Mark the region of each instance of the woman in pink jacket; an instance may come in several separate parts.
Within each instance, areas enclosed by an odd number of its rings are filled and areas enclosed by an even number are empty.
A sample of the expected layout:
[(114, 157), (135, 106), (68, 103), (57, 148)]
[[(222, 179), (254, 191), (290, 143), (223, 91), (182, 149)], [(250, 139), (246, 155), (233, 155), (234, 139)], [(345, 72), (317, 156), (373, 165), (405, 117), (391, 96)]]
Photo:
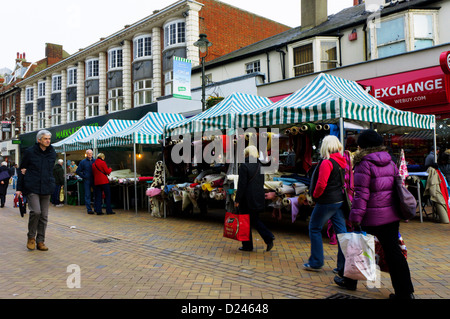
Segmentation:
[[(394, 190), (394, 176), (398, 175), (398, 169), (383, 145), (383, 138), (376, 132), (372, 130), (365, 130), (358, 138), (357, 143), (360, 149), (354, 156), (354, 194), (349, 219), (357, 230), (361, 226), (362, 230), (377, 237), (383, 249), (390, 274), (392, 283), (395, 293), (389, 298), (404, 299), (412, 299), (414, 290), (411, 280), (408, 264), (399, 246), (399, 217)], [(352, 290), (356, 289), (357, 281), (336, 275), (334, 281), (340, 286)]]

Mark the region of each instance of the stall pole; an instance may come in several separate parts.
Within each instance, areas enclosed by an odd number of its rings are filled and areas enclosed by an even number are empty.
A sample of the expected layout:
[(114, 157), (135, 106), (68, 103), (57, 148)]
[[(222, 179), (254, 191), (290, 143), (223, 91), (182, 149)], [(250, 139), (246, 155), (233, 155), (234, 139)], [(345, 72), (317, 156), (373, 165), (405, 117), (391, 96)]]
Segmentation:
[(134, 186), (135, 196), (134, 200), (135, 210), (136, 216), (138, 212), (137, 205), (137, 183), (136, 179), (137, 175), (137, 171), (136, 148), (136, 144), (134, 141), (133, 145), (134, 161)]
[(435, 164), (436, 162), (437, 164), (437, 146), (436, 129), (436, 122), (434, 118), (433, 133), (434, 149)]
[(66, 154), (65, 145), (63, 145), (64, 163), (64, 202), (66, 206), (67, 204), (67, 161)]
[[(164, 192), (164, 188), (166, 184), (166, 177), (165, 160), (164, 152), (165, 148), (165, 138), (164, 129), (163, 132), (163, 136), (162, 134), (163, 142), (162, 156), (163, 158), (163, 188), (161, 193)], [(164, 194), (163, 197), (162, 195), (163, 199), (164, 214), (164, 218), (166, 218), (166, 202), (164, 199)]]
[(342, 143), (344, 149), (345, 149), (344, 140), (344, 120), (342, 116), (339, 119), (340, 133), (340, 137), (341, 145)]

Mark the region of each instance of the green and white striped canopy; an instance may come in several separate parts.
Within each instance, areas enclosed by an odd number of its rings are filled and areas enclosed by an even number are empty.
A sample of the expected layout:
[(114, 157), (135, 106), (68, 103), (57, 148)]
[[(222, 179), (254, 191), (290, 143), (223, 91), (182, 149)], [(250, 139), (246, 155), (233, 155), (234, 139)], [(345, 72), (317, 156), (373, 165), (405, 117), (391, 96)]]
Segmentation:
[(100, 137), (97, 141), (98, 148), (103, 148), (115, 146), (128, 145), (136, 143), (137, 144), (158, 144), (158, 140), (162, 139), (163, 130), (165, 125), (182, 121), (185, 117), (181, 115), (173, 113), (163, 113), (149, 112), (140, 120), (131, 126), (111, 136)]
[(217, 104), (203, 112), (179, 122), (171, 124), (165, 126), (164, 131), (165, 137), (180, 135), (197, 132), (202, 132), (232, 128), (234, 123), (235, 115), (245, 111), (256, 110), (271, 104), (272, 102), (267, 98), (241, 93), (233, 93)]
[(423, 129), (433, 129), (435, 124), (435, 115), (423, 115), (399, 110), (380, 101), (369, 94), (358, 83), (327, 74), (321, 73), (310, 83), (302, 89), (283, 99), (264, 108), (243, 112), (236, 116), (236, 125), (241, 128), (256, 127), (265, 127), (277, 125), (305, 123), (331, 120), (341, 118), (352, 120)]
[(97, 131), (90, 135), (82, 139), (68, 143), (66, 143), (66, 151), (86, 150), (90, 148), (92, 149), (96, 147), (96, 141), (101, 138), (112, 136), (120, 132), (138, 122), (134, 120), (123, 120), (111, 119)]
[(98, 126), (81, 126), (76, 132), (64, 139), (56, 143), (53, 143), (52, 146), (54, 147), (55, 151), (59, 153), (64, 152), (64, 146), (71, 143), (74, 143), (79, 140), (86, 138), (90, 136), (102, 128)]

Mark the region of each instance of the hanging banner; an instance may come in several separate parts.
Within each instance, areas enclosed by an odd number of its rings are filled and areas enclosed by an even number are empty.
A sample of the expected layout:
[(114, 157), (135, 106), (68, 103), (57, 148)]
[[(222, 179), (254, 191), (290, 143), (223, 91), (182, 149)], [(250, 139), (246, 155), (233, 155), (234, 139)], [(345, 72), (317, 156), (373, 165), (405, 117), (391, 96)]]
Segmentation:
[(191, 61), (184, 58), (177, 57), (173, 57), (173, 97), (191, 100), (191, 70), (192, 68)]

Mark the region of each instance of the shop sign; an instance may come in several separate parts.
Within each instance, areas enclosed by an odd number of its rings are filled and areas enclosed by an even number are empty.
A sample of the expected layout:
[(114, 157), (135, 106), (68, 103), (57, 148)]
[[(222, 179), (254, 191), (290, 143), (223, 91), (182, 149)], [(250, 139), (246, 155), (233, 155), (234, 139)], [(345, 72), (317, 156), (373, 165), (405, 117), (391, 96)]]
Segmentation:
[(3, 121), (1, 122), (2, 132), (11, 132), (11, 121)]
[[(68, 129), (60, 130), (55, 132), (55, 136), (57, 140), (66, 138), (73, 134), (81, 128), (83, 126), (77, 126)], [(98, 123), (92, 123), (94, 124), (89, 124), (89, 126), (98, 126)]]
[(358, 81), (371, 95), (383, 102), (398, 109), (408, 109), (420, 106), (436, 105), (449, 103), (446, 93), (445, 75), (442, 71), (440, 66), (417, 70), (375, 78)]

